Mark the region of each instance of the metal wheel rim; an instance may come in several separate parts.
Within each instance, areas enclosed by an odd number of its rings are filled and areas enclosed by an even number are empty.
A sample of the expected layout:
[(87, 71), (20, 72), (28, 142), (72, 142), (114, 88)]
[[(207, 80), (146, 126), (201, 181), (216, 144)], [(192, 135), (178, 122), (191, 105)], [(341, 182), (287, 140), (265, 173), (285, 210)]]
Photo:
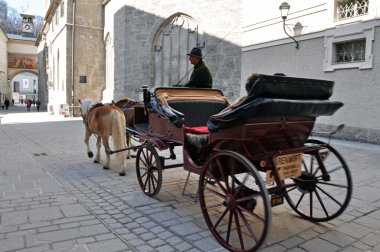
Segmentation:
[[(159, 156), (155, 148), (151, 145), (144, 145), (139, 148), (136, 157), (136, 173), (137, 177), (140, 187), (145, 194), (151, 197), (157, 195), (161, 188), (162, 182), (162, 164)], [(141, 170), (146, 170), (142, 175)]]
[[(271, 208), (268, 194), (265, 185), (256, 169), (249, 160), (240, 154), (232, 151), (221, 151), (211, 156), (204, 166), (200, 175), (199, 186), (199, 196), (201, 208), (204, 218), (210, 230), (216, 239), (222, 246), (231, 251), (254, 251), (260, 247), (264, 242), (269, 232), (271, 223)], [(245, 166), (249, 171), (245, 176), (251, 176), (257, 184), (261, 191), (253, 196), (239, 196), (237, 200), (227, 197), (228, 193), (224, 195), (225, 201), (232, 199), (234, 207), (229, 209), (229, 203), (223, 202), (224, 208), (220, 204), (220, 207), (224, 209), (223, 213), (216, 222), (212, 221), (208, 209), (213, 207), (206, 204), (205, 194), (205, 190), (208, 190), (206, 184), (206, 177), (214, 177), (207, 173), (212, 162), (221, 156), (225, 156), (233, 158)], [(261, 197), (260, 202), (263, 209), (264, 217), (262, 217), (257, 214), (255, 209), (251, 212), (247, 211), (249, 201), (248, 198), (257, 197), (258, 194)], [(243, 216), (248, 216), (249, 220), (254, 219), (262, 226), (260, 236), (254, 237), (256, 234), (255, 227), (251, 226), (247, 218), (246, 219), (248, 226), (245, 222)], [(229, 215), (229, 221), (227, 221), (227, 233), (218, 232), (218, 226), (227, 215)], [(239, 226), (241, 221), (241, 227), (242, 229), (236, 228), (236, 234), (238, 238), (236, 245), (229, 241), (232, 231), (232, 225), (235, 224), (235, 228)], [(234, 183), (231, 179), (231, 191), (237, 195), (240, 191), (232, 189)], [(248, 247), (243, 243), (249, 239), (254, 245)], [(244, 227), (248, 232), (241, 232)], [(246, 204), (247, 208), (239, 204)], [(219, 185), (219, 180), (215, 182)], [(248, 199), (243, 202), (242, 199)], [(231, 222), (235, 219), (235, 223)], [(245, 234), (247, 236), (240, 237)], [(261, 219), (257, 218), (258, 215)]]
[[(298, 187), (290, 187), (285, 190), (285, 198), (292, 209), (301, 216), (306, 219), (317, 222), (322, 222), (331, 220), (342, 214), (347, 207), (351, 198), (352, 192), (352, 180), (350, 172), (346, 163), (340, 154), (332, 147), (318, 140), (311, 139), (307, 141), (307, 143), (320, 144), (325, 144), (326, 148), (322, 148), (328, 150), (328, 155), (336, 158), (336, 161), (341, 163), (329, 173), (330, 177), (335, 178), (333, 173), (338, 172), (344, 173), (344, 176), (336, 176), (341, 179), (345, 178), (346, 182), (341, 184), (331, 181), (331, 182), (320, 179), (320, 171), (318, 171), (319, 167), (312, 170), (311, 165), (309, 165), (308, 175), (316, 179), (316, 184), (315, 189), (305, 193)], [(309, 211), (299, 209), (302, 204), (306, 205), (306, 201), (309, 201)], [(337, 199), (338, 196), (332, 195), (337, 189), (343, 191), (342, 196)], [(295, 190), (299, 190), (301, 192), (301, 196), (297, 199), (296, 194)], [(320, 216), (315, 216), (316, 213), (320, 213)], [(337, 210), (333, 210), (334, 204)], [(324, 161), (328, 162), (328, 157)], [(326, 190), (329, 186), (331, 190)]]

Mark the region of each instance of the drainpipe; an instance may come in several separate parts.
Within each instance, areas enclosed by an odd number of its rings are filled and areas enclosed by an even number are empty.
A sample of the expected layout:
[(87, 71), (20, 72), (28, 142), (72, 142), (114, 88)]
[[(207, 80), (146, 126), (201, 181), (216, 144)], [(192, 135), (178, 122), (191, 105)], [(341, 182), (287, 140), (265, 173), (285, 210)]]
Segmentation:
[(71, 41), (72, 45), (71, 56), (71, 98), (72, 112), (72, 116), (74, 116), (74, 48), (75, 26), (75, 22), (76, 4), (76, 0), (73, 0), (72, 13), (73, 11), (72, 22), (72, 28)]

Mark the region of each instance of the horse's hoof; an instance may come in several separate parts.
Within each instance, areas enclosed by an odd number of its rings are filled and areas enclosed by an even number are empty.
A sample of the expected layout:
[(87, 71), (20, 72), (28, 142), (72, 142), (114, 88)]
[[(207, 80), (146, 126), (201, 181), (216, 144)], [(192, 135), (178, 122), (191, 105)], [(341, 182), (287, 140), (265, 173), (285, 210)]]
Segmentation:
[(94, 163), (101, 163), (97, 160), (94, 160)]
[(125, 176), (126, 174), (124, 171), (123, 172), (119, 172), (120, 177), (121, 176)]
[(92, 158), (93, 157), (93, 153), (91, 152), (89, 152), (87, 153), (89, 158)]
[(104, 166), (103, 165), (103, 169), (108, 170), (111, 168)]

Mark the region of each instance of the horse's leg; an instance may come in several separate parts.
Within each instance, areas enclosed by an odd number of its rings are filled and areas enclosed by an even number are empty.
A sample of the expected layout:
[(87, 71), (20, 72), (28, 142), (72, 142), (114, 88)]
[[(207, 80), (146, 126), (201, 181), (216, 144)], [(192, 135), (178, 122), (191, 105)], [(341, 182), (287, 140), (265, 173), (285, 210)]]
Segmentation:
[(96, 156), (94, 160), (94, 163), (100, 163), (100, 155), (101, 141), (101, 137), (99, 136), (97, 136), (97, 141), (96, 145), (97, 147), (97, 151)]
[(90, 128), (86, 127), (85, 136), (85, 141), (84, 141), (86, 145), (87, 149), (87, 153), (89, 158), (92, 158), (93, 157), (93, 153), (90, 148), (89, 143), (89, 139), (92, 134), (92, 132), (88, 129)]
[(107, 135), (108, 136), (103, 135), (102, 138), (103, 145), (105, 149), (106, 157), (106, 161), (103, 165), (103, 169), (110, 169), (110, 153), (109, 140), (109, 136)]
[[(126, 136), (126, 140), (127, 148), (133, 147), (132, 146), (131, 135), (127, 133)], [(130, 149), (127, 150), (127, 154), (126, 158), (129, 159), (131, 158)]]

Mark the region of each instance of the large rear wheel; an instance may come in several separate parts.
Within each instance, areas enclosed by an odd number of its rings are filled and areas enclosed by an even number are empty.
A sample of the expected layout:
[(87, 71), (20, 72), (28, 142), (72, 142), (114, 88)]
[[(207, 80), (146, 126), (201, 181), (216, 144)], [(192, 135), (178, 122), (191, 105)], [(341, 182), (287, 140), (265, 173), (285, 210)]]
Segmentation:
[(162, 164), (161, 159), (158, 154), (155, 148), (151, 144), (147, 144), (140, 147), (137, 152), (136, 157), (136, 172), (138, 181), (141, 188), (143, 192), (147, 195), (151, 197), (157, 195), (161, 188), (162, 182)]
[[(249, 160), (240, 154), (232, 151), (221, 151), (212, 155), (205, 164), (200, 175), (199, 182), (199, 197), (201, 209), (205, 220), (210, 230), (216, 239), (222, 246), (231, 251), (254, 251), (262, 245), (269, 231), (271, 223), (271, 208), (267, 190), (258, 172)], [(209, 183), (210, 177), (215, 183)]]
[(346, 163), (339, 153), (331, 146), (319, 140), (309, 139), (306, 144), (320, 145), (321, 149), (308, 153), (304, 153), (302, 169), (302, 174), (301, 176), (285, 182), (289, 184), (285, 193), (285, 198), (292, 209), (298, 214), (306, 219), (317, 222), (328, 221), (337, 217), (345, 210), (349, 203), (352, 193), (352, 181), (350, 172)]

